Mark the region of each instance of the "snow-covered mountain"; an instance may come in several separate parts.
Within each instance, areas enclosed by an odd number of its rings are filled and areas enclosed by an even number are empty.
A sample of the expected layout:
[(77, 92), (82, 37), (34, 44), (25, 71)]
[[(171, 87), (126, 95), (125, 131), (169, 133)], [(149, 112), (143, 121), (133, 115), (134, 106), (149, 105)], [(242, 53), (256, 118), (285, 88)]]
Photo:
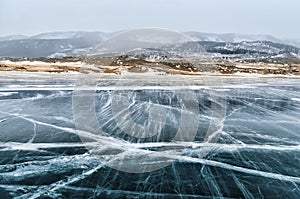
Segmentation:
[(204, 41), (200, 41), (201, 46), (204, 47), (205, 50), (210, 53), (231, 54), (253, 54), (268, 55), (289, 54), (287, 53), (294, 54), (300, 54), (300, 48), (298, 48), (294, 46), (268, 41), (253, 41), (231, 42), (233, 43), (227, 42), (220, 42)]
[(30, 37), (23, 35), (10, 35), (8, 36), (0, 37), (0, 41), (7, 41), (16, 40), (27, 39)]
[(53, 57), (74, 56), (86, 53), (89, 49), (98, 44), (111, 34), (107, 33), (101, 32), (74, 32), (57, 32), (45, 33), (37, 35), (30, 37), (14, 37), (16, 36), (9, 37), (5, 37), (0, 38), (0, 57), (26, 57), (30, 58), (41, 57)]
[(288, 39), (290, 40), (285, 40), (285, 43), (291, 45), (293, 45), (300, 48), (300, 39)]
[(284, 42), (283, 41), (277, 38), (270, 35), (266, 35), (260, 34), (256, 35), (246, 34), (238, 34), (234, 33), (220, 34), (211, 33), (193, 32), (184, 32), (193, 39), (197, 41), (205, 41), (224, 42), (233, 42), (252, 41), (270, 41), (280, 43)]
[[(73, 31), (69, 32), (56, 32), (44, 33), (29, 37), (21, 35), (13, 35), (4, 37), (0, 37), (0, 57), (26, 57), (30, 58), (45, 57), (55, 57), (76, 56), (85, 55), (93, 50), (100, 43), (113, 34), (114, 33), (96, 32)], [(269, 35), (256, 35), (236, 34), (232, 33), (226, 34), (216, 34), (196, 32), (185, 32), (196, 42), (200, 42), (191, 47), (191, 43), (185, 46), (169, 47), (166, 49), (162, 48), (161, 50), (166, 52), (170, 47), (169, 51), (183, 51), (187, 53), (195, 53), (199, 52), (199, 47), (196, 45), (200, 44), (208, 53), (231, 54), (249, 54), (266, 55), (289, 54), (300, 56), (299, 52), (300, 42), (294, 41), (295, 40), (284, 41)]]
[(192, 32), (185, 32), (186, 35), (190, 36), (193, 40), (198, 41), (207, 41), (232, 43), (236, 43), (244, 41), (270, 41), (276, 43), (286, 44), (295, 46), (300, 48), (300, 39), (280, 39), (275, 37), (271, 35), (263, 34), (244, 34), (228, 33), (224, 34), (208, 33), (196, 32), (190, 31)]
[(110, 33), (100, 32), (94, 32), (76, 31), (71, 31), (67, 32), (56, 32), (44, 33), (40, 34), (30, 37), (30, 39), (77, 39), (82, 38), (98, 40), (104, 40), (108, 35), (109, 37)]

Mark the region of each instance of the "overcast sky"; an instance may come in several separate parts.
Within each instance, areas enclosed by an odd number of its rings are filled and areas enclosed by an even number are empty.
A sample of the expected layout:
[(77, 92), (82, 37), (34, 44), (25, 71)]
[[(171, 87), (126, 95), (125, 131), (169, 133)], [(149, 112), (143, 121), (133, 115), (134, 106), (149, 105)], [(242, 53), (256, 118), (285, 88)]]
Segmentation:
[(32, 35), (44, 32), (57, 31), (79, 30), (96, 31), (115, 31), (140, 27), (156, 27), (167, 28), (182, 31), (196, 31), (218, 33), (231, 33), (270, 34), (282, 38), (300, 38), (300, 0), (0, 0), (0, 36), (15, 34), (19, 34)]

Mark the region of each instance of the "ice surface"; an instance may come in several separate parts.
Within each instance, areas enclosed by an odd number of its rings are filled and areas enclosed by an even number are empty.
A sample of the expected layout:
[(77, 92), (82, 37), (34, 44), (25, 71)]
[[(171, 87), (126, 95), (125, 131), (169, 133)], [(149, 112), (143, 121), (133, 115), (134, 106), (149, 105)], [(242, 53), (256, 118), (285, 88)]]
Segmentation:
[[(119, 80), (114, 79), (99, 81), (93, 93), (96, 115), (102, 134), (89, 131), (78, 131), (74, 123), (74, 108), (72, 98), (74, 94), (74, 82), (19, 82), (14, 85), (5, 82), (1, 83), (0, 94), (0, 192), (2, 198), (126, 198), (245, 198), (300, 198), (300, 170), (300, 79), (276, 78), (231, 78), (209, 77), (190, 86), (186, 84), (172, 83), (167, 87), (162, 82), (169, 82), (168, 78), (165, 77), (141, 84), (137, 87), (126, 83), (135, 80), (123, 78), (123, 84), (116, 84)], [(124, 109), (131, 117), (132, 121), (141, 126), (147, 126), (150, 118), (160, 132), (150, 137), (140, 137), (124, 133), (132, 127), (121, 128), (128, 123), (124, 120), (115, 117), (112, 106), (113, 97), (124, 96), (129, 96), (129, 108)], [(182, 114), (196, 118), (198, 123), (196, 134), (192, 141), (174, 141), (174, 137), (179, 128)], [(180, 98), (176, 92), (192, 92), (197, 96), (199, 111), (192, 105), (182, 108)], [(125, 172), (119, 169), (140, 167), (147, 169), (148, 164), (157, 164), (159, 160), (165, 166), (160, 169), (148, 172)], [(216, 143), (207, 139), (206, 134), (211, 125), (216, 123), (221, 124), (214, 127), (219, 136)], [(148, 113), (154, 107), (166, 114), (163, 124), (160, 116)], [(221, 110), (226, 109), (224, 118), (214, 114), (214, 103)], [(213, 80), (214, 84), (205, 84), (206, 80)], [(144, 77), (137, 81), (143, 82)], [(55, 89), (49, 88), (53, 84)]]

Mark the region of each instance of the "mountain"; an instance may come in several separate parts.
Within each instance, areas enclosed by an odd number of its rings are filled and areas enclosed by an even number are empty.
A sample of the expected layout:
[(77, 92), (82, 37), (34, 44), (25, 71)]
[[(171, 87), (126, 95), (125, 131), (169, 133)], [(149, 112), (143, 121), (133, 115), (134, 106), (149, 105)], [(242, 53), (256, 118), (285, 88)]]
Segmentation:
[(270, 35), (266, 35), (260, 34), (256, 35), (244, 34), (237, 34), (233, 33), (221, 34), (210, 33), (194, 32), (185, 32), (185, 34), (189, 36), (193, 39), (197, 41), (205, 41), (224, 42), (233, 42), (252, 41), (270, 41), (280, 43), (284, 42), (283, 41), (277, 38)]
[(290, 54), (300, 54), (300, 48), (298, 48), (294, 46), (268, 41), (247, 41), (228, 43), (230, 42), (223, 42), (203, 41), (199, 41), (200, 45), (209, 53), (231, 54), (252, 54), (269, 55)]
[(0, 41), (0, 56), (5, 57), (25, 57), (29, 58), (44, 57), (57, 57), (70, 56), (84, 54), (92, 47), (98, 44), (102, 41), (109, 36), (109, 33), (99, 32), (53, 32), (51, 33), (45, 33), (37, 35), (30, 37), (23, 38), (19, 37), (8, 37), (4, 40)]
[(293, 45), (300, 48), (300, 39), (296, 40), (298, 39), (291, 40), (290, 38), (289, 40), (285, 40), (285, 43), (291, 45)]
[(23, 35), (10, 35), (8, 36), (0, 37), (0, 41), (4, 41), (17, 40), (26, 39), (30, 37)]
[(100, 32), (94, 32), (76, 31), (70, 31), (68, 32), (56, 32), (44, 33), (40, 34), (30, 37), (30, 39), (78, 39), (83, 38), (87, 40), (90, 40), (95, 41), (95, 42), (104, 40), (106, 37), (110, 35), (110, 33)]
[[(300, 42), (291, 40), (285, 41), (281, 40), (269, 35), (256, 35), (236, 34), (232, 33), (226, 34), (216, 34), (196, 32), (186, 32), (187, 35), (194, 39), (194, 42), (190, 42), (183, 45), (176, 46), (162, 46), (159, 48), (150, 49), (134, 52), (134, 54), (148, 54), (156, 51), (159, 56), (169, 53), (179, 55), (196, 55), (202, 53), (203, 49), (209, 53), (228, 54), (232, 55), (236, 54), (247, 55), (251, 54), (262, 55), (279, 55), (286, 54), (298, 56), (300, 55), (299, 47), (292, 46), (295, 44), (300, 46)], [(56, 32), (44, 33), (29, 37), (21, 35), (13, 35), (4, 37), (0, 37), (0, 57), (25, 57), (29, 58), (50, 57), (83, 56), (97, 48), (98, 44), (105, 40), (107, 38), (113, 33), (97, 32), (71, 31), (69, 32)], [(107, 45), (111, 47), (111, 43)], [(138, 41), (143, 43), (144, 41)], [(119, 45), (117, 41), (116, 45)]]
[(73, 55), (76, 51), (83, 50), (87, 50), (91, 46), (97, 43), (91, 43), (81, 38), (79, 39), (32, 39), (20, 40), (4, 41), (0, 42), (0, 56), (5, 57), (24, 57), (31, 58), (44, 57), (48, 57), (53, 55), (60, 56), (64, 56)]

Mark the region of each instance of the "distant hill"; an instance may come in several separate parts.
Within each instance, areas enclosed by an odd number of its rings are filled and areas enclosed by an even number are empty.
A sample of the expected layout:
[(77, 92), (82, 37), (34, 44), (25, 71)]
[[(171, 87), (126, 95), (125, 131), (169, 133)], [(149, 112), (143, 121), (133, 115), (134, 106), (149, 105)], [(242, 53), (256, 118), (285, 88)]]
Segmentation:
[(27, 39), (30, 37), (23, 35), (10, 35), (8, 36), (0, 37), (0, 41), (5, 41), (18, 40)]
[(30, 58), (56, 56), (70, 56), (83, 54), (87, 52), (90, 48), (98, 44), (106, 38), (110, 33), (96, 32), (72, 32), (57, 32), (45, 33), (37, 35), (30, 37), (23, 37), (9, 36), (0, 38), (0, 56), (5, 57), (26, 57)]
[[(77, 56), (84, 55), (88, 53), (100, 43), (113, 34), (114, 33), (96, 32), (72, 31), (68, 32), (56, 32), (44, 33), (29, 37), (21, 35), (13, 35), (4, 37), (0, 37), (0, 57), (25, 57), (29, 58), (48, 57), (54, 57)], [(236, 34), (232, 33), (226, 34), (219, 34), (195, 32), (186, 32), (185, 34), (191, 37), (196, 42), (201, 45), (203, 49), (210, 53), (231, 54), (246, 54), (269, 55), (275, 55), (286, 54), (299, 56), (300, 52), (298, 47), (292, 45), (293, 43), (300, 44), (295, 41), (284, 41), (269, 35), (258, 35)], [(183, 51), (186, 53), (197, 53), (200, 49), (198, 45), (190, 45), (168, 48), (164, 47), (160, 50), (165, 51), (171, 50), (174, 51)]]
[(279, 43), (275, 43), (271, 41), (253, 41), (231, 42), (233, 43), (227, 42), (223, 42), (203, 41), (199, 41), (200, 45), (208, 52), (210, 53), (231, 54), (255, 54), (268, 55), (289, 54), (287, 53), (294, 54), (300, 54), (300, 48), (293, 46)]
[(260, 34), (256, 35), (246, 34), (238, 34), (234, 33), (220, 34), (209, 33), (195, 32), (184, 32), (193, 39), (199, 41), (205, 41), (224, 42), (233, 42), (252, 41), (270, 41), (279, 43), (283, 43), (283, 41), (277, 38), (270, 35), (264, 35)]

